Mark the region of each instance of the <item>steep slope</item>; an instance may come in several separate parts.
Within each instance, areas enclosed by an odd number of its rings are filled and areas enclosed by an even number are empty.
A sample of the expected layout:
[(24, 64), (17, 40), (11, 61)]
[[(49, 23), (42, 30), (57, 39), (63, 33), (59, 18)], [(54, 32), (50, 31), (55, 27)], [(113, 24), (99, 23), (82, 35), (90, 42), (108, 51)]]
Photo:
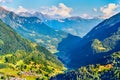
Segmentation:
[[(74, 36), (70, 34), (65, 38), (63, 38), (61, 42), (58, 44), (58, 48), (57, 49), (59, 52), (56, 54), (61, 61), (65, 64), (69, 63), (71, 54), (68, 53), (72, 50), (74, 50), (74, 46), (78, 45), (78, 44), (81, 40), (81, 38), (77, 36)], [(67, 66), (67, 65), (66, 64), (66, 66)]]
[(21, 37), (11, 28), (5, 24), (0, 20), (0, 56), (0, 75), (4, 75), (4, 78), (6, 75), (6, 78), (10, 77), (10, 78), (14, 77), (18, 78), (27, 78), (29, 80), (29, 78), (35, 78), (31, 80), (35, 80), (37, 78), (41, 78), (39, 79), (45, 78), (49, 79), (48, 78), (54, 75), (62, 72), (62, 70), (64, 70), (63, 64), (51, 53), (43, 47), (40, 46), (35, 43), (33, 43)]
[(56, 31), (53, 29), (49, 27), (45, 24), (39, 19), (35, 17), (22, 17), (17, 15), (12, 12), (10, 12), (2, 8), (0, 8), (0, 17), (5, 23), (9, 25), (17, 32), (24, 37), (33, 41), (40, 44), (45, 47), (49, 50), (54, 53), (55, 51), (56, 53), (56, 48), (58, 44), (62, 39), (63, 38), (67, 36), (68, 35), (64, 32), (60, 31)]
[(50, 79), (51, 80), (119, 80), (120, 78), (120, 67), (119, 69), (120, 61), (120, 52), (116, 52), (112, 54), (111, 55), (106, 57), (107, 62), (103, 65), (98, 64), (96, 65), (92, 65), (84, 66), (76, 70), (71, 71), (67, 72), (64, 74), (60, 74)]
[(63, 74), (60, 74), (56, 76), (51, 78), (51, 80), (86, 80), (119, 80), (120, 78), (120, 67), (119, 69), (120, 61), (120, 26), (120, 13), (118, 13), (118, 14), (104, 21), (98, 25), (85, 36), (81, 41), (77, 43), (78, 45), (77, 44), (73, 51), (73, 49), (67, 54), (71, 54), (71, 56), (69, 56), (71, 60), (67, 63), (67, 67), (72, 68), (77, 68), (77, 70), (72, 70), (67, 72)]
[(54, 28), (56, 30), (61, 30), (71, 34), (74, 35), (82, 37), (86, 34), (95, 26), (103, 20), (101, 20), (96, 18), (90, 19), (85, 19), (78, 17), (71, 17), (69, 18), (63, 19), (53, 20), (49, 20), (45, 21), (46, 24), (52, 28)]
[[(114, 34), (111, 34), (117, 31), (118, 31), (119, 26), (118, 26), (120, 22), (120, 18), (119, 20), (120, 16), (120, 13), (117, 14), (110, 18), (105, 20), (101, 23), (92, 29), (84, 38), (84, 39), (88, 39), (85, 41), (89, 40), (89, 41), (93, 39), (97, 38), (101, 40), (105, 39), (105, 38), (110, 36)], [(104, 34), (104, 32), (105, 32), (105, 33)], [(98, 35), (99, 35), (99, 36), (98, 37)]]
[(10, 28), (0, 20), (0, 54), (7, 53), (13, 53), (17, 51), (18, 50), (26, 50), (28, 52), (32, 51), (31, 46), (30, 47), (29, 42), (22, 38)]
[(84, 37), (83, 38), (80, 42), (76, 43), (79, 45), (74, 46), (74, 49), (73, 49), (67, 53), (65, 54), (71, 54), (69, 63), (67, 63), (67, 66), (70, 68), (79, 68), (80, 66), (84, 66), (90, 64), (95, 64), (99, 63), (104, 64), (104, 59), (105, 61), (104, 57), (111, 54), (112, 52), (116, 52), (120, 50), (120, 25), (119, 27), (120, 23), (120, 13), (119, 13), (114, 16), (104, 21), (98, 25), (93, 29)]

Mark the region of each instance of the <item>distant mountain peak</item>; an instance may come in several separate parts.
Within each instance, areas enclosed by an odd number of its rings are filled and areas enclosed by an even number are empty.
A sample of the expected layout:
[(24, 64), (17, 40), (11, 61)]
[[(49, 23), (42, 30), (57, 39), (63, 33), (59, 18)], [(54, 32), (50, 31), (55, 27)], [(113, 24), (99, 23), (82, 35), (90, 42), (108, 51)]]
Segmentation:
[(79, 16), (73, 16), (71, 17), (67, 18), (73, 20), (77, 20), (84, 19)]
[(2, 18), (6, 16), (9, 12), (9, 11), (4, 8), (0, 6), (0, 18)]
[(0, 10), (7, 10), (1, 6), (0, 5)]
[(0, 7), (0, 12), (2, 12), (9, 13), (10, 11), (1, 6)]

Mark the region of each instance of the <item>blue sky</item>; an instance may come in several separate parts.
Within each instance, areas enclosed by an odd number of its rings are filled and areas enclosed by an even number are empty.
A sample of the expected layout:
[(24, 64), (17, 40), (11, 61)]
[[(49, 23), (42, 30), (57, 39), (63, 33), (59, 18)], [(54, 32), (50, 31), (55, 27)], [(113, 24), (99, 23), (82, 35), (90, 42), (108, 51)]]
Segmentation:
[[(64, 11), (63, 12), (64, 14), (65, 12), (66, 16), (77, 16), (90, 17), (103, 16), (105, 14), (109, 15), (113, 15), (115, 13), (119, 12), (120, 8), (119, 6), (120, 4), (120, 0), (0, 0), (0, 5), (3, 6), (7, 6), (7, 8), (13, 8), (17, 10), (20, 6), (25, 9), (28, 10), (38, 10), (42, 12), (42, 10), (44, 10), (43, 13), (47, 13), (45, 14), (49, 13), (48, 10), (49, 9), (50, 9), (49, 11), (53, 10), (55, 7), (55, 9), (57, 8), (58, 9), (62, 6), (66, 8), (65, 10), (69, 12), (68, 13)], [(104, 10), (111, 11), (111, 13), (104, 12), (106, 11)], [(59, 7), (59, 4), (61, 3), (64, 4)], [(111, 9), (113, 10), (106, 9), (109, 8), (110, 8), (113, 7), (115, 7)], [(56, 11), (60, 12), (58, 11), (62, 10), (64, 9), (62, 9)], [(55, 13), (51, 13), (51, 15), (55, 14)], [(57, 14), (56, 12), (57, 15), (62, 15), (62, 13), (61, 14)], [(53, 5), (54, 7), (53, 9), (52, 7)], [(48, 11), (45, 12), (45, 10), (46, 10)]]

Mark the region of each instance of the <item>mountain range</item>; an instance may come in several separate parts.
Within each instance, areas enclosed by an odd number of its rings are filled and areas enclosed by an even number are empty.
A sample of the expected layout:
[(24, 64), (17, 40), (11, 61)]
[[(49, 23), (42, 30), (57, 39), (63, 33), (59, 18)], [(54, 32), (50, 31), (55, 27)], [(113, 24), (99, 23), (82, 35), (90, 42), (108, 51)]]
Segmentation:
[[(79, 17), (74, 17), (58, 20), (48, 19), (47, 16), (37, 12), (33, 14), (27, 13), (21, 13), (18, 15), (13, 12), (11, 12), (7, 10), (3, 9), (5, 8), (0, 7), (0, 19), (2, 19), (2, 21), (9, 25), (17, 32), (22, 36), (25, 38), (26, 38), (43, 46), (49, 50), (50, 52), (55, 53), (59, 51), (58, 49), (57, 51), (58, 45), (62, 40), (64, 38), (68, 37), (69, 34), (74, 35), (81, 36), (82, 38), (84, 34), (85, 35), (93, 26), (98, 24), (101, 20), (99, 19), (83, 19)], [(36, 17), (37, 15), (38, 17), (38, 18)], [(63, 21), (65, 22), (60, 22)], [(20, 16), (21, 15), (23, 16)]]
[(56, 30), (61, 30), (65, 32), (69, 33), (76, 36), (82, 37), (86, 35), (92, 28), (102, 21), (102, 19), (95, 18), (91, 19), (85, 19), (78, 16), (75, 17), (74, 15), (73, 17), (71, 17), (63, 19), (49, 20), (44, 21), (44, 23), (45, 23), (52, 28)]
[(39, 18), (35, 17), (23, 17), (15, 14), (15, 13), (8, 11), (1, 7), (0, 10), (0, 19), (2, 19), (2, 21), (9, 25), (17, 32), (22, 36), (28, 39), (41, 45), (45, 47), (50, 51), (53, 53), (57, 52), (57, 49), (56, 48), (58, 44), (62, 39), (63, 38), (67, 37), (67, 33), (66, 33), (62, 31), (55, 30), (51, 28), (44, 23)]
[(43, 22), (47, 20), (52, 20), (57, 18), (53, 18), (53, 17), (46, 14), (42, 14), (41, 12), (31, 12), (33, 13), (29, 12), (21, 12), (19, 13), (18, 14), (18, 15), (26, 17), (37, 17), (43, 21)]
[(37, 17), (43, 21), (41, 22), (43, 22), (50, 27), (56, 30), (58, 30), (66, 32), (76, 36), (82, 37), (86, 34), (95, 26), (102, 21), (104, 20), (102, 19), (97, 18), (89, 19), (85, 19), (78, 16), (76, 16), (65, 18), (54, 18), (51, 16), (49, 16), (45, 14), (43, 14), (39, 12), (30, 13), (28, 12), (22, 12), (18, 14), (22, 16), (33, 17)]

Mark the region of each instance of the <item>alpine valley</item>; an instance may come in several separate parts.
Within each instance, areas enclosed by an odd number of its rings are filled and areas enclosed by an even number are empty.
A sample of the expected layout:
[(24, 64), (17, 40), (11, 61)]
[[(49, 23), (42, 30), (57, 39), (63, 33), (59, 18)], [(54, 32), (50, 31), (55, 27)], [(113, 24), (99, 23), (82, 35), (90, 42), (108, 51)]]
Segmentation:
[[(40, 13), (37, 12), (33, 14), (27, 13), (22, 13), (17, 14), (8, 10), (7, 10), (2, 7), (0, 7), (0, 80), (120, 80), (120, 13), (117, 14), (105, 20), (98, 18), (87, 19), (79, 17), (75, 17), (75, 16), (57, 19), (53, 19), (53, 18), (47, 15)], [(63, 5), (61, 3), (60, 9)], [(55, 6), (53, 6), (56, 10)]]
[[(69, 52), (65, 51), (67, 55), (68, 53), (69, 55), (69, 62), (66, 63), (67, 67), (71, 69), (75, 69), (76, 70), (71, 70), (67, 72), (63, 73), (65, 74), (60, 74), (50, 79), (53, 80), (119, 80), (120, 78), (120, 13), (118, 13), (110, 18), (105, 20), (96, 26), (85, 36), (79, 41), (76, 43), (75, 44), (77, 45), (73, 47), (75, 48), (70, 49)], [(66, 44), (60, 44), (63, 46), (67, 46), (67, 41)], [(61, 57), (63, 61), (63, 63), (65, 59)], [(64, 40), (65, 41), (68, 39)], [(74, 43), (73, 41), (72, 43)], [(71, 48), (70, 46), (69, 48)]]

